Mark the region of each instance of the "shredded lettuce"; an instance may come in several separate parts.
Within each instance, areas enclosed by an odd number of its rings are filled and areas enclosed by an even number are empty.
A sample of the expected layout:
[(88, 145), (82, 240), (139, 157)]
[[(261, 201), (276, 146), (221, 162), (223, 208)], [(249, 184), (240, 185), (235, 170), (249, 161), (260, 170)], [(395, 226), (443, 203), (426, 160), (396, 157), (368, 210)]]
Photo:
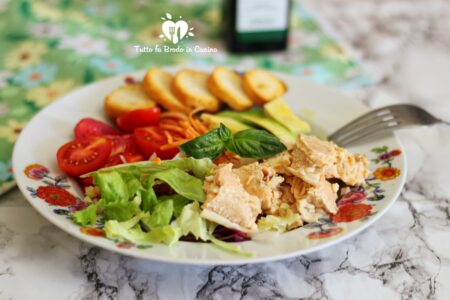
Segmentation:
[(180, 232), (178, 228), (167, 225), (155, 228), (148, 232), (144, 232), (139, 225), (139, 221), (144, 215), (140, 214), (125, 222), (119, 222), (115, 220), (110, 220), (105, 223), (104, 230), (107, 237), (116, 240), (124, 240), (137, 243), (164, 243), (170, 246), (179, 240), (180, 236)]
[(174, 209), (172, 200), (166, 200), (168, 201), (159, 202), (155, 207), (151, 214), (147, 213), (144, 217), (142, 217), (141, 221), (147, 229), (152, 229), (169, 224), (172, 218)]
[(128, 172), (132, 171), (133, 173), (145, 178), (153, 173), (167, 169), (173, 168), (177, 168), (181, 170), (187, 171), (191, 171), (197, 178), (203, 179), (209, 174), (214, 164), (211, 160), (207, 158), (201, 159), (197, 159), (190, 157), (186, 158), (181, 158), (170, 160), (164, 160), (158, 163), (151, 161), (145, 161), (133, 163), (124, 164), (103, 168), (93, 172), (80, 176), (83, 178), (92, 176), (96, 174), (114, 171), (123, 172)]
[[(239, 247), (216, 239), (213, 235), (215, 224), (202, 218), (200, 204), (206, 198), (203, 189), (203, 179), (209, 174), (214, 164), (210, 159), (180, 158), (159, 163), (148, 161), (121, 165), (105, 168), (83, 176), (84, 177), (93, 176), (95, 185), (100, 189), (101, 198), (91, 204), (86, 208), (74, 214), (74, 221), (82, 226), (95, 225), (99, 214), (104, 220), (104, 230), (107, 237), (111, 239), (136, 243), (163, 243), (171, 246), (178, 241), (180, 237), (191, 234), (196, 238), (203, 241), (211, 241), (214, 245), (241, 255), (251, 255)], [(171, 187), (175, 194), (157, 196), (153, 187), (164, 182)]]
[(205, 241), (211, 241), (215, 245), (223, 249), (240, 255), (247, 256), (252, 256), (253, 253), (246, 251), (242, 250), (240, 246), (235, 245), (220, 240), (214, 237), (212, 233), (216, 225), (202, 218), (200, 214), (201, 212), (200, 207), (198, 202), (193, 202), (193, 203), (186, 205), (177, 221), (182, 236), (189, 234), (189, 233), (193, 235), (198, 239)]
[(98, 203), (93, 203), (86, 208), (82, 210), (78, 211), (74, 213), (74, 222), (82, 226), (91, 225), (95, 225), (97, 218), (97, 211)]
[(239, 246), (235, 245), (234, 244), (225, 242), (216, 238), (212, 235), (211, 236), (210, 234), (209, 239), (212, 243), (218, 247), (231, 252), (244, 256), (253, 256), (253, 253), (248, 251), (242, 250), (243, 249)]
[(134, 202), (126, 201), (119, 201), (115, 202), (107, 203), (102, 206), (103, 210), (103, 215), (106, 220), (110, 220), (125, 221), (130, 219), (134, 216), (140, 212), (140, 208)]
[(128, 188), (126, 183), (118, 172), (110, 172), (106, 173), (98, 173), (94, 174), (94, 184), (99, 187), (101, 192), (102, 198), (107, 202), (111, 202), (119, 200), (127, 201), (129, 198), (129, 193)]
[(180, 195), (174, 194), (172, 195), (165, 195), (161, 196), (156, 200), (159, 202), (168, 201), (172, 201), (173, 203), (173, 213), (176, 219), (180, 216), (182, 211), (184, 207), (192, 201)]
[(203, 181), (200, 179), (191, 175), (184, 171), (176, 168), (172, 168), (166, 170), (155, 173), (149, 177), (149, 186), (153, 186), (153, 184), (157, 179), (162, 181), (166, 183), (178, 194), (186, 198), (191, 200), (203, 202), (205, 198), (205, 194), (203, 190)]
[(280, 216), (268, 215), (261, 218), (258, 222), (258, 228), (263, 231), (271, 231), (284, 232), (291, 226), (298, 222), (301, 222), (301, 218), (299, 214), (293, 212), (287, 203), (283, 203), (280, 207)]
[(196, 237), (196, 239), (199, 239), (203, 241), (207, 241), (209, 237), (206, 220), (201, 217), (200, 214), (201, 210), (198, 202), (193, 202), (193, 203), (186, 205), (183, 209), (180, 216), (177, 220), (177, 223), (180, 228), (182, 236), (188, 235), (190, 233)]

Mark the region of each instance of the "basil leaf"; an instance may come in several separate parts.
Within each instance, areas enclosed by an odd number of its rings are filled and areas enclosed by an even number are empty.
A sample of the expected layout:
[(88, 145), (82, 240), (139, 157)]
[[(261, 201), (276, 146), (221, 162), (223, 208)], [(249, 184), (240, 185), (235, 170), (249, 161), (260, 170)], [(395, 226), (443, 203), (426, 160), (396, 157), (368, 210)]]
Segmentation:
[(225, 143), (231, 139), (232, 137), (232, 132), (222, 123), (220, 123), (220, 127), (219, 127), (217, 132), (220, 139)]
[[(194, 139), (179, 146), (179, 148), (183, 153), (187, 155), (198, 159), (203, 158), (207, 158), (214, 159), (220, 155), (226, 150), (225, 143), (222, 139), (222, 136), (225, 140), (227, 138), (229, 129), (222, 124), (221, 127), (212, 130), (207, 133), (200, 136)], [(231, 133), (228, 134), (231, 136)]]
[(232, 139), (228, 141), (227, 145), (227, 149), (236, 154), (242, 157), (257, 159), (260, 159), (275, 155), (287, 149), (285, 145), (274, 135), (268, 132), (263, 130), (251, 129), (240, 131), (235, 134)]

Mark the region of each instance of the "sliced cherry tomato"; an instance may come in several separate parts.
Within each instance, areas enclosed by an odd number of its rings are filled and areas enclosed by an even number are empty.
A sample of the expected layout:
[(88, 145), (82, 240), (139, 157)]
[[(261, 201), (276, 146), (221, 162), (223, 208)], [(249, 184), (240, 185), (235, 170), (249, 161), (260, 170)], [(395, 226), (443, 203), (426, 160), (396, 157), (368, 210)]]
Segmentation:
[(115, 166), (116, 165), (123, 164), (124, 162), (120, 157), (121, 154), (119, 154), (109, 157), (105, 164), (105, 167)]
[(127, 135), (105, 136), (110, 140), (112, 144), (112, 150), (109, 158), (105, 165), (106, 166), (110, 166), (117, 165), (125, 163), (135, 162), (145, 160), (145, 156), (141, 153), (139, 148), (136, 142), (134, 135), (126, 134)]
[[(137, 128), (133, 131), (136, 138), (136, 141), (142, 153), (149, 157), (154, 153), (161, 159), (170, 159), (174, 157), (179, 151), (179, 149), (175, 147), (170, 149), (165, 150), (161, 150), (160, 147), (167, 144), (168, 142), (167, 138), (163, 131), (160, 127), (156, 126), (149, 126), (151, 127)], [(172, 136), (176, 137), (180, 137), (178, 133), (171, 132)]]
[(81, 182), (82, 180), (83, 185), (88, 186), (93, 185), (94, 180), (93, 177), (88, 177), (86, 178), (80, 178)]
[(118, 154), (122, 154), (127, 152), (132, 153), (140, 153), (140, 150), (136, 142), (135, 136), (131, 134), (128, 134), (124, 135), (110, 135), (106, 136), (112, 143), (112, 151), (110, 157), (114, 156)]
[(116, 135), (121, 133), (109, 125), (100, 121), (90, 118), (82, 118), (77, 124), (74, 129), (75, 139), (81, 139), (89, 136), (112, 135)]
[(125, 152), (124, 151), (123, 156), (128, 164), (129, 163), (141, 161), (145, 160), (145, 156), (139, 153), (133, 152)]
[(160, 107), (153, 107), (155, 108), (142, 109), (138, 109), (122, 115), (117, 118), (116, 122), (119, 128), (127, 132), (133, 132), (134, 128), (156, 125), (158, 124), (160, 117)]
[(57, 153), (57, 161), (60, 169), (69, 175), (74, 176), (78, 176), (98, 169), (104, 166), (110, 155), (112, 148), (110, 140), (106, 137), (94, 136), (90, 136), (85, 138), (72, 141), (60, 147)]
[(145, 156), (139, 153), (128, 152), (124, 152), (124, 153), (119, 154), (109, 157), (104, 167), (108, 167), (125, 163), (129, 163), (141, 161), (145, 160)]
[(128, 147), (130, 147), (131, 142), (129, 141), (134, 137), (131, 135), (107, 135), (106, 137), (111, 141), (112, 145), (112, 150), (110, 155), (111, 157), (124, 152), (126, 151)]

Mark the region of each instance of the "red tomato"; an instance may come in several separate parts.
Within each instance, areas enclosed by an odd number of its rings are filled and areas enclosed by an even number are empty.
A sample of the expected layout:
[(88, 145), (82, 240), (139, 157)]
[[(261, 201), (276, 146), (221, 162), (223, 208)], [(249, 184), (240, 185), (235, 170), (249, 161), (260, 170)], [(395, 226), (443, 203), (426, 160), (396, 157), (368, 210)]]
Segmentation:
[(145, 160), (145, 156), (139, 153), (129, 152), (125, 152), (124, 151), (123, 156), (128, 164), (129, 163), (141, 161)]
[(142, 154), (138, 153), (129, 152), (126, 152), (119, 154), (109, 157), (104, 167), (108, 167), (125, 163), (129, 163), (141, 161), (145, 160), (145, 158)]
[(133, 148), (137, 149), (137, 146), (134, 140), (134, 139), (133, 135), (127, 135), (129, 134), (125, 135), (107, 135), (106, 137), (111, 141), (112, 145), (112, 150), (110, 155), (111, 157), (124, 152), (130, 148), (131, 147), (135, 147)]
[(80, 178), (80, 181), (84, 184), (82, 185), (88, 186), (93, 185), (93, 177), (89, 177), (85, 178)]
[(112, 144), (112, 150), (109, 158), (105, 166), (111, 166), (120, 164), (125, 163), (135, 162), (145, 160), (145, 156), (141, 154), (138, 146), (135, 139), (134, 135), (126, 134), (127, 135), (113, 136), (106, 136), (110, 140)]
[(111, 126), (107, 124), (97, 120), (90, 118), (82, 118), (77, 124), (74, 129), (75, 139), (81, 139), (89, 136), (112, 135), (116, 135), (120, 133)]
[(119, 154), (109, 157), (105, 164), (105, 167), (115, 166), (116, 165), (123, 164), (124, 162), (120, 157), (121, 154)]
[[(154, 153), (161, 159), (170, 159), (174, 157), (179, 151), (179, 149), (175, 147), (170, 149), (165, 150), (161, 150), (160, 147), (167, 144), (168, 142), (167, 138), (161, 128), (157, 126), (152, 126), (148, 127), (142, 128), (137, 128), (133, 131), (136, 138), (136, 141), (142, 153), (149, 157)], [(178, 133), (171, 132), (172, 136), (180, 137)]]
[(134, 135), (128, 134), (124, 135), (116, 136), (106, 136), (112, 142), (112, 146), (111, 157), (117, 155), (117, 154), (130, 153), (134, 153), (139, 154), (140, 152), (139, 148), (136, 142)]
[(156, 125), (158, 124), (160, 117), (160, 108), (154, 107), (155, 108), (142, 109), (138, 109), (122, 115), (117, 118), (116, 122), (119, 128), (127, 132), (133, 132), (134, 128)]
[(72, 141), (63, 145), (58, 149), (57, 158), (58, 165), (60, 169), (69, 175), (74, 176), (78, 176), (98, 169), (104, 166), (110, 155), (112, 148), (110, 140), (106, 137), (94, 136), (90, 136), (85, 138)]

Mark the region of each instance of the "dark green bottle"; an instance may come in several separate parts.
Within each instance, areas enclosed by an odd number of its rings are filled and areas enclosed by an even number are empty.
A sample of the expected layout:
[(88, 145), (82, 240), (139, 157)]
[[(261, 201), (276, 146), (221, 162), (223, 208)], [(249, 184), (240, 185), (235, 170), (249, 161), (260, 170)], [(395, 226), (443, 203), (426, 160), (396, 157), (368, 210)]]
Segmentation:
[(229, 51), (238, 53), (251, 52), (276, 51), (285, 50), (287, 46), (291, 0), (223, 0), (223, 8), (222, 12), (223, 28), (227, 47)]

